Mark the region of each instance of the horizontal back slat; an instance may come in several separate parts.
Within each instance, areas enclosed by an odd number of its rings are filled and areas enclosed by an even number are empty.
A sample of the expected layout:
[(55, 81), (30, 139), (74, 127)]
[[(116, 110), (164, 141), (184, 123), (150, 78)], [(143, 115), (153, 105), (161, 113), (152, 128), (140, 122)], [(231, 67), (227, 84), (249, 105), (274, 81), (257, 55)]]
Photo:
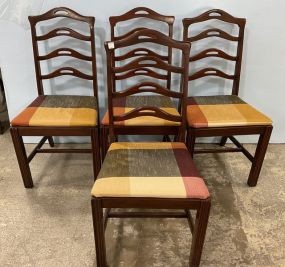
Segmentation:
[(67, 56), (72, 57), (83, 60), (88, 61), (92, 61), (92, 57), (91, 56), (87, 56), (80, 53), (72, 49), (68, 48), (60, 48), (53, 51), (48, 54), (43, 56), (39, 56), (38, 59), (41, 60), (46, 60), (62, 56)]
[(135, 69), (148, 67), (152, 67), (169, 71), (176, 73), (182, 73), (184, 68), (171, 65), (156, 57), (152, 56), (142, 56), (128, 63), (121, 67), (114, 67), (112, 68), (114, 72), (115, 73), (119, 73), (129, 71)]
[(222, 30), (216, 28), (212, 28), (204, 31), (195, 36), (187, 38), (187, 41), (194, 42), (205, 39), (205, 38), (214, 37), (218, 37), (226, 40), (233, 41), (238, 41), (239, 39), (240, 38), (231, 35)]
[(58, 69), (49, 74), (43, 75), (40, 77), (43, 79), (48, 79), (55, 78), (61, 76), (69, 75), (70, 76), (74, 76), (83, 79), (89, 80), (93, 80), (93, 77), (94, 76), (85, 74), (78, 70), (70, 67), (65, 67)]
[(89, 36), (84, 35), (69, 28), (65, 27), (59, 27), (61, 28), (57, 28), (51, 31), (46, 34), (39, 36), (36, 37), (37, 42), (38, 41), (42, 41), (50, 39), (55, 37), (64, 36), (72, 37), (73, 38), (84, 41), (91, 41), (91, 37)]
[(173, 115), (157, 107), (146, 106), (144, 107), (139, 107), (132, 110), (122, 115), (118, 116), (114, 116), (114, 121), (122, 121), (129, 120), (134, 118), (147, 116), (151, 116), (159, 118), (176, 122), (182, 122), (182, 117), (180, 116)]
[(214, 76), (223, 78), (233, 80), (235, 79), (235, 76), (233, 75), (226, 74), (226, 73), (220, 70), (213, 68), (207, 68), (200, 70), (193, 74), (189, 75), (188, 81), (189, 79), (189, 81), (198, 79), (209, 76)]
[(161, 74), (150, 69), (146, 68), (138, 68), (133, 70), (132, 70), (120, 75), (116, 75), (115, 78), (117, 80), (122, 80), (137, 76), (145, 76), (154, 78), (162, 80), (167, 80), (168, 76), (163, 74)]
[(154, 56), (161, 59), (165, 61), (168, 61), (168, 56), (166, 55), (164, 56), (157, 53), (146, 48), (137, 48), (127, 52), (127, 53), (120, 56), (116, 56), (114, 57), (115, 61), (120, 61), (128, 59), (135, 57), (142, 56)]
[(193, 56), (190, 56), (190, 62), (193, 62), (204, 58), (211, 57), (216, 57), (221, 58), (232, 61), (237, 61), (237, 56), (232, 56), (228, 54), (221, 50), (213, 48), (209, 48), (211, 49), (207, 49)]
[(112, 95), (116, 98), (120, 97), (124, 97), (137, 94), (146, 92), (150, 93), (154, 93), (170, 97), (176, 98), (180, 98), (183, 96), (181, 92), (179, 92), (171, 91), (164, 87), (156, 83), (152, 82), (142, 82), (140, 83), (135, 85), (122, 91), (118, 92), (113, 92)]

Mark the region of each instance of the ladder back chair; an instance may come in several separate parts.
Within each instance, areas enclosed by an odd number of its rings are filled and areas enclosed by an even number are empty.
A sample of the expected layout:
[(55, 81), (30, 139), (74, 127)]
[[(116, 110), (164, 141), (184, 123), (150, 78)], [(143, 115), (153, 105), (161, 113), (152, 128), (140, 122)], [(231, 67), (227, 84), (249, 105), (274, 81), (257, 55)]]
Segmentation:
[[(208, 11), (197, 17), (183, 19), (183, 25), (184, 29), (183, 36), (183, 40), (194, 44), (205, 39), (214, 38), (220, 38), (227, 42), (236, 44), (236, 54), (232, 55), (221, 49), (210, 47), (193, 55), (190, 55), (190, 70), (191, 68), (191, 63), (212, 58), (218, 58), (225, 61), (234, 63), (234, 73), (229, 74), (218, 68), (207, 67), (189, 75), (189, 82), (199, 79), (205, 79), (209, 76), (232, 81), (232, 90), (230, 95), (198, 96), (188, 96), (187, 117), (188, 126), (187, 133), (187, 145), (191, 153), (206, 153), (213, 152), (217, 153), (230, 152), (241, 152), (253, 163), (250, 172), (247, 182), (249, 186), (256, 186), (272, 130), (272, 121), (266, 116), (238, 97), (240, 80), (244, 37), (244, 32), (246, 21), (244, 18), (237, 18), (221, 10), (216, 9)], [(194, 150), (196, 137), (211, 137), (213, 136), (222, 136), (220, 145), (225, 147), (228, 137), (237, 148), (198, 149)], [(260, 135), (255, 154), (251, 155), (246, 149), (233, 135)], [(212, 27), (212, 20), (220, 21), (238, 27), (238, 35), (233, 35), (223, 30), (223, 28)], [(197, 34), (190, 31), (193, 26), (203, 22), (209, 22), (210, 28)]]
[[(34, 57), (37, 84), (38, 96), (33, 102), (11, 121), (11, 134), (15, 149), (25, 188), (33, 188), (33, 182), (29, 165), (31, 161), (37, 153), (91, 153), (93, 157), (94, 178), (98, 174), (101, 165), (99, 139), (99, 116), (96, 65), (94, 24), (95, 22), (95, 17), (83, 16), (70, 9), (63, 7), (58, 7), (38, 16), (30, 16), (29, 19), (31, 25), (31, 29)], [(45, 95), (43, 81), (65, 76), (66, 75), (92, 82), (92, 96), (66, 95)], [(52, 136), (91, 136), (92, 149), (43, 149), (42, 147), (47, 140), (52, 148), (54, 144)], [(61, 47), (45, 54), (40, 54), (39, 43), (50, 42), (57, 37), (64, 37), (69, 40), (73, 38), (80, 42), (84, 42), (90, 44), (90, 54), (86, 55), (73, 49)], [(50, 61), (58, 57), (65, 57), (88, 62), (91, 74), (86, 74), (70, 66), (59, 68), (45, 75), (42, 70), (41, 62)], [(67, 27), (59, 27), (54, 24), (50, 25), (54, 28), (47, 33), (42, 34), (38, 34), (38, 23), (53, 23), (56, 18), (68, 20)], [(44, 136), (29, 156), (27, 156), (23, 140), (23, 136)], [(82, 23), (88, 27), (88, 36), (71, 28), (72, 23)]]
[[(125, 38), (105, 44), (107, 53), (108, 64), (107, 68), (108, 78), (108, 91), (110, 114), (110, 139), (112, 143), (109, 148), (101, 169), (92, 189), (92, 209), (97, 261), (97, 266), (106, 267), (107, 263), (105, 240), (105, 232), (109, 218), (184, 218), (188, 220), (193, 237), (190, 255), (190, 266), (199, 266), (206, 231), (210, 208), (210, 198), (208, 190), (203, 180), (196, 169), (190, 154), (184, 142), (186, 121), (185, 116), (188, 85), (188, 69), (190, 44), (174, 40), (156, 31), (150, 30), (139, 30)], [(169, 66), (158, 58), (155, 64), (166, 69), (177, 70), (181, 71), (181, 92), (171, 92), (166, 88), (158, 87), (153, 84), (146, 84), (132, 87), (120, 92), (113, 92), (112, 87), (112, 71), (118, 72), (110, 64), (110, 57), (113, 50), (117, 48), (141, 42), (147, 41), (145, 40), (177, 48), (182, 51), (182, 66), (178, 69)], [(145, 116), (150, 116), (156, 119), (163, 119), (168, 121), (179, 122), (179, 130), (177, 142), (114, 142), (117, 123), (140, 119)], [(126, 96), (145, 92), (154, 92), (161, 95), (170, 96), (180, 100), (182, 108), (180, 113), (174, 114), (154, 105), (145, 106), (142, 104), (131, 110), (124, 111), (114, 115), (112, 101), (123, 101)], [(130, 67), (137, 67), (141, 61), (137, 60), (118, 70), (129, 71)], [(126, 209), (157, 209), (158, 211), (119, 211), (115, 208)], [(196, 220), (192, 220), (190, 210), (196, 210)], [(171, 209), (167, 212), (159, 211), (163, 209)]]
[[(176, 97), (182, 92), (183, 87), (181, 82), (179, 90), (171, 90), (159, 83), (163, 79), (168, 80), (166, 73), (175, 73), (181, 76), (184, 70), (184, 66), (177, 66), (170, 64), (162, 59), (160, 55), (154, 53), (141, 56), (133, 59), (131, 54), (126, 56), (132, 59), (122, 66), (116, 66), (112, 65), (115, 52), (120, 49), (137, 45), (143, 46), (147, 42), (177, 50), (181, 53), (183, 52), (181, 49), (171, 46), (171, 42), (163, 43), (157, 41), (157, 34), (161, 38), (168, 37), (166, 40), (170, 40), (168, 36), (154, 30), (140, 29), (125, 37), (106, 44), (108, 72), (108, 110), (102, 121), (103, 128), (102, 135), (102, 145), (103, 155), (105, 155), (108, 147), (108, 138), (109, 126), (114, 116), (118, 116), (125, 111), (130, 111), (143, 104), (146, 106), (156, 106), (162, 108), (176, 116), (181, 111), (186, 112), (181, 106), (183, 102), (179, 101), (177, 108), (171, 98)], [(146, 114), (138, 118), (126, 120), (120, 122), (116, 120), (114, 130), (116, 135), (177, 135), (179, 130), (179, 123), (174, 121), (168, 121), (162, 118), (154, 118)], [(114, 84), (119, 80), (130, 78), (140, 75), (143, 70), (144, 80), (138, 82), (134, 80), (134, 84), (120, 91), (114, 90)], [(134, 36), (136, 33), (139, 41), (131, 43), (126, 42), (130, 36)], [(160, 91), (164, 93), (160, 95), (142, 95), (141, 93), (155, 93)], [(118, 44), (112, 48), (113, 43)]]
[[(156, 12), (155, 11), (145, 7), (138, 7), (131, 10), (124, 14), (117, 16), (111, 16), (109, 19), (111, 31), (111, 42), (128, 36), (135, 32), (135, 31), (145, 29), (149, 29), (149, 27), (140, 27), (130, 30), (125, 33), (120, 35), (116, 34), (116, 28), (119, 24), (137, 19), (143, 19), (143, 21), (148, 21), (164, 23), (167, 27), (167, 32), (163, 33), (173, 38), (173, 28), (175, 17), (173, 16), (163, 15)], [(128, 52), (127, 55), (114, 56), (113, 60), (114, 60), (113, 64), (128, 59), (141, 56), (150, 56), (154, 55), (159, 57), (163, 60), (171, 64), (172, 60), (172, 50), (169, 46), (167, 55), (159, 55), (150, 49), (148, 48), (138, 47), (138, 48)], [(167, 84), (167, 88), (171, 88), (171, 72), (168, 71), (166, 80)], [(147, 74), (148, 70), (142, 69), (141, 71), (137, 70), (137, 75)]]
[[(175, 16), (169, 16), (160, 14), (146, 7), (137, 7), (122, 15), (116, 16), (111, 16), (109, 19), (111, 31), (111, 41), (113, 41), (128, 37), (137, 30), (148, 29), (155, 29), (155, 26), (160, 25), (167, 27), (161, 31), (166, 35), (172, 38), (173, 36), (173, 25), (175, 20)], [(129, 48), (125, 47), (125, 51), (117, 50), (111, 59), (112, 66), (119, 66), (130, 60), (143, 56), (155, 56), (171, 65), (172, 61), (172, 50), (170, 47), (162, 49), (168, 52), (159, 53), (155, 48), (147, 46), (147, 42), (138, 46)], [(171, 71), (167, 71), (166, 73), (162, 74), (157, 73), (150, 68), (144, 67), (139, 67), (125, 74), (130, 74), (117, 77), (113, 73), (113, 90), (116, 91), (117, 83), (127, 82), (131, 79), (134, 79), (140, 77), (151, 77), (159, 80), (165, 84), (167, 88), (171, 89)], [(107, 112), (103, 118), (102, 125), (103, 150), (106, 153), (107, 146), (109, 118)], [(145, 23), (144, 27), (136, 27), (130, 30), (130, 25), (124, 29), (123, 33), (118, 34), (118, 29), (122, 24), (134, 21), (141, 18), (140, 25)], [(149, 101), (159, 101), (159, 98), (153, 98)], [(147, 26), (147, 22), (152, 24)]]

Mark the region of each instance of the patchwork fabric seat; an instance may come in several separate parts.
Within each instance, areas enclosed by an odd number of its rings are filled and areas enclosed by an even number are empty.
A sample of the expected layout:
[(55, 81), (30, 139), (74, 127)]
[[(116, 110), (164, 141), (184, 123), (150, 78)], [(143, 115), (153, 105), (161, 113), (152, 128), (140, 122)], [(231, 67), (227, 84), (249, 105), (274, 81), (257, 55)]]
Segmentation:
[[(179, 115), (179, 113), (175, 107), (170, 97), (154, 95), (149, 95), (147, 96), (132, 96), (117, 98), (113, 99), (113, 112), (114, 116), (118, 116), (124, 114), (133, 110), (138, 107), (147, 106), (157, 107), (166, 112), (173, 115)], [(115, 125), (138, 126), (176, 126), (180, 125), (180, 122), (169, 121), (164, 119), (148, 116), (139, 117), (123, 121), (119, 121), (115, 122)], [(109, 113), (107, 112), (103, 118), (102, 123), (104, 125), (109, 125)]]
[(271, 125), (272, 123), (271, 119), (266, 116), (247, 103), (237, 96), (233, 95), (221, 95), (217, 96), (207, 96), (189, 97), (188, 100), (187, 113), (187, 117), (188, 125), (195, 128), (212, 127), (237, 126), (258, 125)]
[(89, 96), (78, 96), (56, 95), (40, 95), (26, 108), (17, 116), (12, 120), (11, 125), (14, 126), (97, 126), (97, 102), (95, 97)]
[(209, 192), (203, 180), (199, 174), (187, 149), (184, 143), (112, 143), (109, 149), (99, 174), (92, 190), (92, 196), (97, 197), (143, 197), (166, 198), (182, 198), (205, 199), (209, 198)]

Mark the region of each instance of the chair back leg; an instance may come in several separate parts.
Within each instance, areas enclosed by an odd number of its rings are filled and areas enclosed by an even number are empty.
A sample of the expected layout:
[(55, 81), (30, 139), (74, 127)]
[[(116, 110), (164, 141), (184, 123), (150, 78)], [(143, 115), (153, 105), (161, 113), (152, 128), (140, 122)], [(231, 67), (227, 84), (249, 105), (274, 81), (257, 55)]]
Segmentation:
[(48, 139), (48, 140), (50, 147), (54, 147), (55, 144), (54, 143), (53, 137), (51, 136), (47, 137)]
[(196, 140), (195, 131), (191, 131), (188, 127), (186, 138), (186, 145), (193, 159), (194, 153), (195, 144)]
[(223, 136), (220, 141), (219, 145), (221, 146), (225, 146), (225, 145), (227, 141), (227, 138), (229, 137)]
[(94, 180), (95, 180), (99, 173), (101, 166), (101, 160), (100, 149), (97, 148), (100, 148), (100, 142), (99, 129), (97, 128), (95, 128), (91, 130), (91, 136), (92, 150), (93, 162)]

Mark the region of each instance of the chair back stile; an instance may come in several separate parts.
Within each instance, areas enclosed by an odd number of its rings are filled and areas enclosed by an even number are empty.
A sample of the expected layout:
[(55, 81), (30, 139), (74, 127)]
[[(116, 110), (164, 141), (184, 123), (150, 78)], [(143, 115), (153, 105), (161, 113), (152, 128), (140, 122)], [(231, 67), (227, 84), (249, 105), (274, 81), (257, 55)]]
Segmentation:
[[(146, 20), (160, 22), (166, 24), (168, 28), (168, 33), (164, 33), (173, 39), (173, 28), (175, 17), (173, 16), (163, 15), (156, 12), (148, 8), (144, 7), (137, 7), (119, 16), (112, 16), (109, 18), (111, 33), (111, 41), (115, 41), (129, 36), (138, 30), (148, 29), (144, 27), (135, 28), (124, 34), (119, 36), (115, 34), (115, 29), (118, 24), (136, 19), (142, 18)], [(154, 55), (159, 57), (170, 64), (172, 63), (172, 48), (168, 47), (167, 55), (159, 55), (153, 51), (147, 48), (140, 47), (122, 56), (117, 56), (113, 55), (112, 61), (115, 66), (115, 62), (121, 62), (127, 58), (134, 57), (143, 56), (147, 55), (152, 56)], [(161, 79), (166, 80), (167, 84), (166, 88), (171, 89), (171, 72), (168, 72), (164, 77), (160, 76)], [(133, 73), (133, 75), (147, 75), (151, 73), (148, 70), (144, 69), (141, 72)], [(116, 84), (114, 84), (114, 90), (116, 90)]]
[[(43, 80), (50, 79), (65, 75), (69, 75), (86, 80), (92, 81), (93, 93), (98, 103), (98, 91), (97, 78), (96, 59), (95, 36), (94, 26), (95, 22), (95, 18), (90, 16), (83, 16), (68, 8), (64, 7), (57, 7), (41, 15), (35, 16), (29, 16), (29, 19), (31, 27), (32, 40), (36, 75), (38, 92), (39, 95), (44, 95)], [(85, 55), (70, 48), (59, 48), (45, 55), (39, 55), (39, 42), (46, 41), (58, 36), (64, 36), (90, 43), (90, 55)], [(41, 69), (41, 61), (49, 60), (61, 56), (76, 58), (87, 62), (91, 62), (92, 75), (88, 75), (72, 67), (62, 67), (46, 75), (43, 75)], [(57, 18), (66, 18), (88, 24), (90, 35), (88, 36), (67, 27), (58, 27), (45, 34), (41, 35), (37, 35), (37, 25), (39, 22), (51, 20)]]
[[(244, 37), (244, 32), (246, 21), (246, 19), (234, 17), (224, 11), (217, 9), (207, 11), (199, 16), (192, 18), (187, 18), (183, 19), (183, 40), (190, 42), (198, 42), (202, 40), (208, 38), (215, 37), (221, 38), (230, 42), (236, 42), (237, 44), (236, 55), (233, 56), (219, 49), (215, 48), (209, 48), (200, 52), (196, 55), (190, 56), (190, 62), (192, 62), (207, 58), (208, 57), (215, 57), (234, 62), (234, 72), (232, 75), (224, 72), (218, 69), (210, 67), (200, 70), (193, 74), (189, 75), (189, 81), (199, 79), (208, 76), (214, 76), (233, 81), (232, 86), (232, 95), (238, 95), (239, 91), (240, 78), (241, 70), (243, 49)], [(224, 31), (219, 28), (215, 27), (205, 30), (196, 35), (192, 36), (190, 27), (195, 24), (205, 22), (211, 20), (216, 20), (225, 22), (233, 25), (237, 25), (239, 30), (237, 36), (234, 36)]]
[[(123, 121), (143, 116), (150, 116), (180, 123), (178, 138), (179, 141), (184, 141), (186, 125), (186, 108), (188, 85), (188, 70), (189, 62), (190, 44), (186, 42), (177, 41), (155, 30), (141, 29), (143, 30), (137, 30), (127, 37), (111, 42), (106, 42), (105, 47), (107, 55), (107, 69), (108, 91), (109, 124), (110, 138), (112, 143), (114, 139), (114, 125), (116, 122)], [(128, 63), (121, 67), (116, 67), (112, 65), (112, 57), (116, 49), (134, 45), (145, 42), (157, 44), (170, 47), (172, 49), (179, 49), (182, 53), (181, 67), (172, 65), (167, 63), (157, 56), (142, 56)], [(128, 73), (123, 75), (132, 75), (127, 72), (134, 72), (139, 68), (148, 68), (150, 67), (165, 70), (171, 72), (177, 73), (181, 75), (181, 81), (180, 92), (171, 91), (161, 85), (154, 82), (141, 82), (137, 84), (119, 92), (114, 91), (113, 84), (114, 86), (113, 80), (118, 74), (125, 73)], [(141, 106), (121, 115), (114, 116), (113, 109), (113, 99), (138, 94), (141, 93), (153, 93), (173, 98), (178, 99), (179, 103), (179, 109), (180, 115), (172, 115), (157, 107), (149, 106)]]

